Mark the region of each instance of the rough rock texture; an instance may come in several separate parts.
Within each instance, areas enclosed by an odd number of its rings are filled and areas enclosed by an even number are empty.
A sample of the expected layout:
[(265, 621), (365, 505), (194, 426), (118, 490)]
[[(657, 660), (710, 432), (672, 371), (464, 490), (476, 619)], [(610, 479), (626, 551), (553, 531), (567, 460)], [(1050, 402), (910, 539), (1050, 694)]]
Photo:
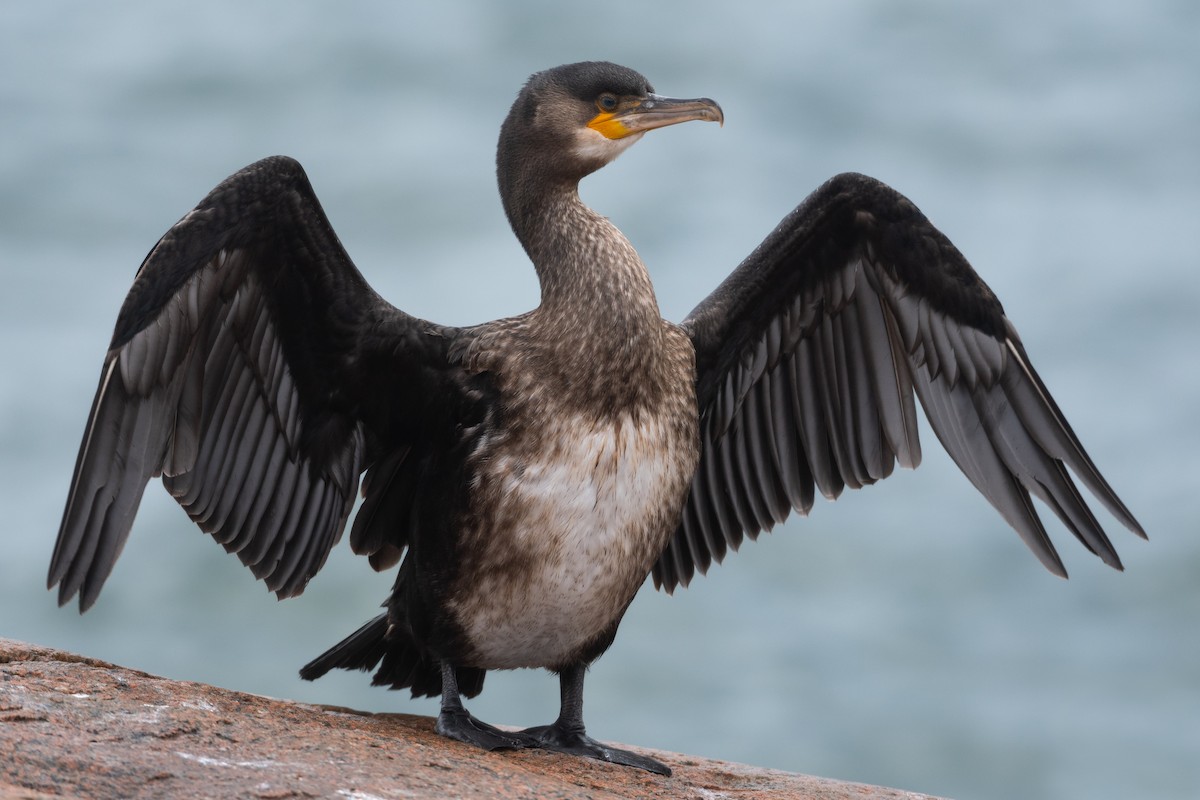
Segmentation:
[(0, 639), (0, 800), (59, 798), (342, 798), (349, 800), (390, 800), (394, 798), (686, 798), (690, 800), (722, 800), (728, 798), (923, 798), (927, 796), (655, 751), (643, 751), (673, 767), (674, 776), (666, 778), (590, 760), (538, 752), (487, 753), (435, 736), (430, 718), (399, 714), (372, 714), (278, 700), (192, 683), (176, 682), (66, 652)]

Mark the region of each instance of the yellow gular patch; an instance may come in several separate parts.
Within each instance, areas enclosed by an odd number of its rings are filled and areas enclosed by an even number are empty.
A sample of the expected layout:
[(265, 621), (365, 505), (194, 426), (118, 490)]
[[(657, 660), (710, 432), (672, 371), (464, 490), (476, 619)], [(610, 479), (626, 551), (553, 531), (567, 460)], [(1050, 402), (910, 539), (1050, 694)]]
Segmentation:
[(632, 133), (614, 113), (602, 112), (588, 122), (588, 127), (600, 133), (608, 139), (620, 139)]

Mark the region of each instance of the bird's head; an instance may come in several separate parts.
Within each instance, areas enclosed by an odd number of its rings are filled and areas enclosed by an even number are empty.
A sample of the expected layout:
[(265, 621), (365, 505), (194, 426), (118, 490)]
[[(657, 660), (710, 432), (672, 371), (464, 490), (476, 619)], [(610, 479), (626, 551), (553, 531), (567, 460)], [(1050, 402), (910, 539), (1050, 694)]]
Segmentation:
[(677, 99), (656, 95), (646, 78), (634, 70), (607, 62), (583, 62), (560, 66), (534, 74), (520, 92), (501, 129), (497, 160), (502, 195), (509, 196), (530, 182), (572, 184), (608, 163), (649, 130), (692, 120), (724, 122), (720, 105), (709, 99)]

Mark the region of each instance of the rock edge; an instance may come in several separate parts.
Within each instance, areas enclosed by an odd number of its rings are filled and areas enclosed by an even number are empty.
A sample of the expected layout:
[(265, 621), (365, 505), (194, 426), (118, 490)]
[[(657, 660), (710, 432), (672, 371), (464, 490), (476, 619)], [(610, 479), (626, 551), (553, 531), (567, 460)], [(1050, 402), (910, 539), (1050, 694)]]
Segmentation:
[(666, 798), (701, 800), (818, 798), (822, 800), (937, 800), (924, 795), (658, 751), (633, 748), (668, 764), (675, 772), (669, 779), (595, 761), (535, 751), (487, 753), (436, 736), (431, 718), (404, 714), (375, 714), (273, 699), (195, 683), (174, 681), (55, 649), (0, 638), (0, 753), (11, 754), (0, 758), (0, 800), (70, 798), (234, 797), (279, 800), (290, 798), (337, 798), (341, 800), (391, 800), (395, 798), (556, 798), (563, 800)]

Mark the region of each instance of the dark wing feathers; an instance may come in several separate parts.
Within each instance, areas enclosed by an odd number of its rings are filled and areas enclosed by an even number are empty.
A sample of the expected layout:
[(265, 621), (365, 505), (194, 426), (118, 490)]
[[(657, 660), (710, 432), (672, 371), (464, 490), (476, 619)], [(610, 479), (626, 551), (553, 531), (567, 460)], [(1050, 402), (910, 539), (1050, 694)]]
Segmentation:
[[(282, 597), (301, 592), (341, 534), (365, 466), (364, 502), (350, 541), (379, 570), (398, 563), (419, 502), (421, 458), (411, 453), (452, 446), (452, 432), (480, 416), (486, 391), (446, 369), (465, 332), (431, 326), (401, 313), (376, 296), (344, 253), (297, 162), (272, 157), (228, 178), (163, 237), (143, 262), (118, 318), (81, 447), (48, 579), (64, 603), (78, 592), (82, 610), (93, 604), (128, 535), (147, 481), (156, 475), (198, 524)], [(1141, 528), (1095, 468), (1033, 368), (998, 301), (949, 241), (907, 199), (864, 175), (841, 175), (810, 196), (682, 324), (695, 345), (702, 453), (677, 532), (653, 569), (656, 584), (670, 591), (795, 511), (808, 513), (818, 491), (828, 499), (888, 476), (896, 463), (914, 468), (920, 461), (914, 394), (951, 458), (1052, 572), (1066, 574), (1030, 498), (1039, 497), (1087, 548), (1118, 569), (1119, 557), (1071, 478), (1081, 480), (1121, 523), (1143, 536)]]
[(950, 242), (906, 199), (872, 178), (849, 174), (833, 178), (805, 201), (682, 324), (696, 347), (702, 454), (678, 530), (653, 571), (656, 585), (669, 591), (718, 562), (744, 539), (783, 520), (793, 509), (807, 514), (818, 490), (829, 498), (889, 476), (896, 462), (914, 468), (921, 459), (913, 394), (919, 399), (932, 428), (957, 465), (1053, 573), (1066, 574), (1030, 497), (1041, 499), (1088, 549), (1119, 569), (1117, 554), (1071, 478), (1073, 472), (1119, 521), (1141, 536), (1145, 534), (1092, 463), (1037, 375), (999, 302)]
[(299, 164), (287, 158), (270, 158), (250, 166), (223, 182), (161, 239), (144, 261), (120, 313), (83, 440), (49, 574), (50, 586), (59, 585), (60, 604), (79, 593), (81, 610), (93, 604), (123, 546), (148, 479), (162, 474), (164, 485), (197, 524), (238, 557), (281, 598), (301, 592), (340, 535), (355, 498), (372, 430), (353, 388), (370, 382), (351, 379), (363, 356), (366, 329), (414, 329), (417, 323), (378, 299), (349, 260), (328, 223)]

